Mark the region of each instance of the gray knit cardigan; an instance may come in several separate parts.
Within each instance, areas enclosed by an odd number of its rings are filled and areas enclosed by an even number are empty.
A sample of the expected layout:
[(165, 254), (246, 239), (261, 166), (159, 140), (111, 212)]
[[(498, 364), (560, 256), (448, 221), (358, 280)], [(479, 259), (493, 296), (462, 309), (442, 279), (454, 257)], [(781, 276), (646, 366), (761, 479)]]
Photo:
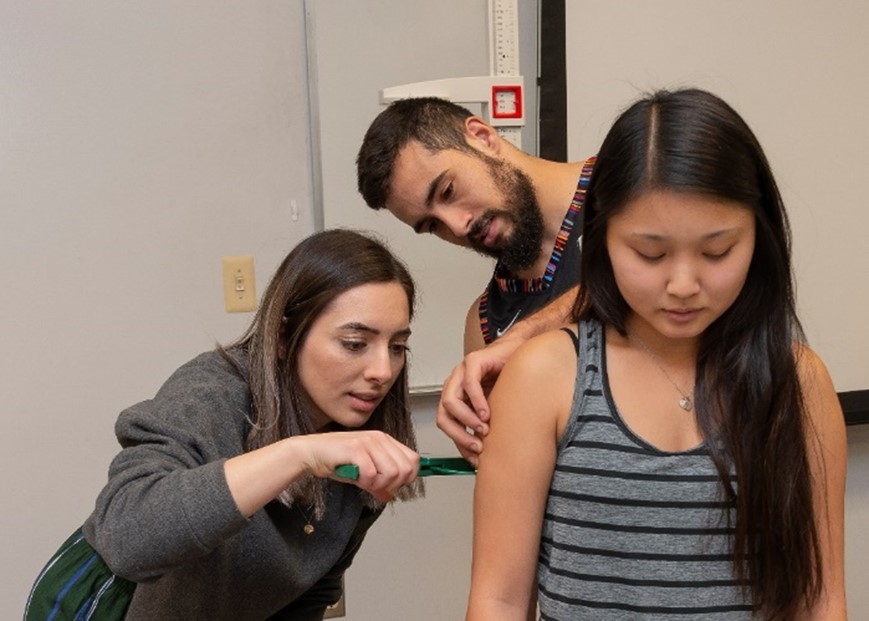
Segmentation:
[(251, 405), (247, 384), (218, 353), (208, 351), (178, 369), (152, 399), (123, 410), (116, 424), (116, 435), (123, 448), (111, 464), (108, 481), (82, 531), (115, 574), (138, 583), (126, 619), (235, 621), (274, 619), (310, 620), (322, 618), (325, 607), (339, 598), (342, 573), (349, 566), (368, 529), (380, 514), (363, 507), (357, 487), (331, 481), (325, 517), (308, 536), (303, 530), (307, 520), (301, 511), (272, 502), (248, 519), (240, 513), (231, 496), (224, 473), (224, 461), (243, 452)]

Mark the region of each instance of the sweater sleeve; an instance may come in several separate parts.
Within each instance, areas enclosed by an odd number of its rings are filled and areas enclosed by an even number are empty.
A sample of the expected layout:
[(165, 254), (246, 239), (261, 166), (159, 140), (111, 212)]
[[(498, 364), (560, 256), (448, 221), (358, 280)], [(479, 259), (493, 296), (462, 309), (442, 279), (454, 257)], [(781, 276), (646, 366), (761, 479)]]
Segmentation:
[(116, 424), (116, 433), (122, 449), (110, 466), (108, 481), (97, 500), (95, 510), (84, 526), (85, 536), (115, 573), (130, 580), (141, 581), (156, 577), (171, 568), (189, 560), (207, 555), (223, 541), (245, 528), (249, 522), (238, 509), (227, 485), (224, 469), (225, 460), (242, 452), (249, 398), (246, 384), (216, 353), (201, 355), (174, 373), (152, 400), (142, 402), (122, 412)]

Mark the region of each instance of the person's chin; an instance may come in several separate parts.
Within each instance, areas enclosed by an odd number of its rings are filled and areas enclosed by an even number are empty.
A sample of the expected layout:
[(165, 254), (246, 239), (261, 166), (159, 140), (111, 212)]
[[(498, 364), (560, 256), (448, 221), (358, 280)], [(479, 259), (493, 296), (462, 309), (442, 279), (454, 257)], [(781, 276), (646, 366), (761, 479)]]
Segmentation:
[(502, 256), (502, 249), (499, 247), (489, 247), (477, 242), (472, 242), (469, 247), (479, 254), (485, 257), (497, 260), (501, 260)]
[(512, 273), (518, 273), (530, 269), (534, 264), (533, 258), (524, 257), (520, 259), (516, 259), (503, 252), (499, 258), (503, 266)]
[(709, 317), (701, 310), (688, 312), (679, 312), (673, 313), (664, 311), (658, 329), (663, 334), (671, 338), (695, 338), (704, 332), (710, 324)]
[(346, 429), (353, 430), (363, 427), (368, 421), (370, 419), (370, 415), (364, 415), (354, 414), (343, 419), (340, 424)]
[(370, 419), (373, 413), (374, 409), (370, 411), (363, 411), (353, 408), (349, 409), (349, 411), (343, 412), (338, 420), (339, 423), (345, 427), (352, 429), (358, 428), (364, 426)]

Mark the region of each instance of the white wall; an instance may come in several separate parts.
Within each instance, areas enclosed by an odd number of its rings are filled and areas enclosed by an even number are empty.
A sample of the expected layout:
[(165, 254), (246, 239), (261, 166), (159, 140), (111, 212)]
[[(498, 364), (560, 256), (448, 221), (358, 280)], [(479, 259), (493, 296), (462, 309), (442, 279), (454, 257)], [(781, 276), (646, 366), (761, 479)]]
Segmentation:
[[(313, 231), (306, 100), (304, 30), (301, 2), (147, 1), (30, 2), (5, 0), (0, 5), (0, 256), (4, 284), (0, 336), (5, 354), (0, 375), (0, 405), (7, 434), (0, 460), (3, 509), (0, 524), (4, 561), (0, 570), (0, 619), (19, 619), (32, 581), (55, 548), (88, 516), (117, 446), (112, 427), (120, 409), (150, 396), (174, 368), (196, 354), (240, 333), (250, 316), (225, 314), (221, 286), (221, 255), (254, 255), (260, 287), (295, 241)], [(294, 199), (300, 216), (291, 219)]]

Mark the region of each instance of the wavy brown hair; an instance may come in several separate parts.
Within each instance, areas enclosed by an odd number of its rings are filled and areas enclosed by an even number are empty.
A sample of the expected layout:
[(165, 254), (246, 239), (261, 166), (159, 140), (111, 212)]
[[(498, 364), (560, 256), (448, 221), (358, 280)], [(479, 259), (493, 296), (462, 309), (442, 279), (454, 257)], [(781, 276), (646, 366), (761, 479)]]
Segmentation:
[[(298, 369), (299, 354), (312, 325), (334, 299), (349, 290), (366, 284), (397, 282), (406, 292), (411, 319), (415, 304), (415, 285), (405, 265), (382, 243), (371, 237), (352, 230), (334, 229), (313, 234), (297, 245), (281, 263), (267, 287), (251, 324), (238, 340), (227, 346), (218, 348), (248, 382), (253, 408), (245, 449), (249, 451), (266, 446), (288, 437), (318, 432), (304, 406), (306, 400)], [(407, 364), (405, 364), (391, 388), (362, 429), (381, 430), (413, 449), (417, 449), (409, 404)], [(318, 520), (322, 515), (328, 481), (310, 476), (303, 478), (282, 494), (281, 499), (286, 505), (299, 500), (313, 505)], [(422, 494), (422, 485), (417, 482), (400, 490), (396, 497), (406, 500)], [(374, 509), (384, 504), (364, 492), (366, 504)], [(234, 360), (236, 351), (248, 361), (244, 366)], [(342, 429), (333, 423), (332, 430)]]
[(630, 201), (651, 190), (698, 193), (743, 204), (755, 214), (756, 242), (745, 285), (733, 305), (702, 334), (697, 363), (695, 394), (697, 419), (718, 471), (724, 495), (735, 509), (733, 547), (735, 577), (748, 581), (754, 606), (765, 620), (792, 620), (801, 606), (811, 606), (818, 599), (823, 584), (820, 544), (815, 522), (807, 439), (811, 424), (805, 411), (798, 375), (794, 342), (805, 340), (795, 309), (788, 217), (762, 147), (744, 120), (720, 98), (702, 90), (658, 91), (636, 102), (620, 115), (602, 143), (583, 209), (584, 224), (580, 290), (573, 312), (574, 320), (593, 318), (610, 325), (624, 335), (629, 307), (617, 288), (606, 246), (607, 221)]

